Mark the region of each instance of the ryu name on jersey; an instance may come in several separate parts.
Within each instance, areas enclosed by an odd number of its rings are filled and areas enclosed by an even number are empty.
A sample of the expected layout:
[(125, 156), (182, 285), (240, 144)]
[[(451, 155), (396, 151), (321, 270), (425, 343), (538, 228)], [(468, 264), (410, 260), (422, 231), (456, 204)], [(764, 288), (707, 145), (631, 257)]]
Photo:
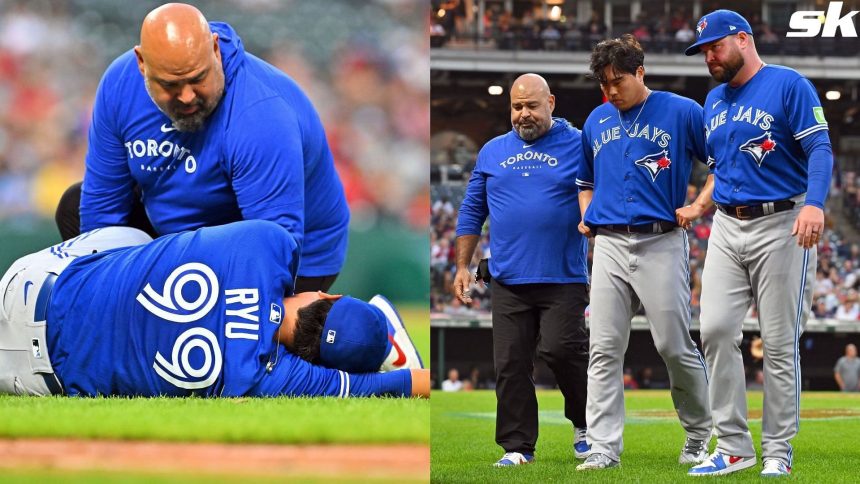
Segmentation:
[(693, 101), (667, 92), (653, 91), (645, 104), (636, 106), (621, 115), (612, 103), (605, 103), (594, 110), (588, 118), (583, 129), (583, 143), (586, 161), (578, 174), (577, 183), (582, 189), (596, 189), (586, 214), (586, 223), (591, 226), (614, 224), (636, 225), (661, 220), (674, 221), (674, 210), (684, 204), (693, 158), (705, 160), (702, 108)]
[(741, 205), (787, 199), (807, 191), (807, 158), (801, 143), (802, 138), (828, 128), (815, 88), (809, 81), (790, 68), (766, 65), (746, 83), (736, 89), (724, 84), (710, 91), (704, 107), (709, 164), (715, 175), (714, 201), (728, 205)]
[(273, 222), (254, 220), (165, 236), (145, 245), (99, 253), (76, 259), (57, 279), (52, 298), (47, 335), (54, 367), (70, 395), (103, 395), (238, 396), (248, 394), (275, 363), (275, 336), (283, 320), (283, 294), (291, 292), (299, 256), (297, 244), (288, 232)]

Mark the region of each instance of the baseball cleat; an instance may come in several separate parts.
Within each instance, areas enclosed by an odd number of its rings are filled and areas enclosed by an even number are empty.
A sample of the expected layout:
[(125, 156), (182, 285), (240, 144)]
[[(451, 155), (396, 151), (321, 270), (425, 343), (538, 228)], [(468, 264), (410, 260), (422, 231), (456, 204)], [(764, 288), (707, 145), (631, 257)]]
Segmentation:
[(574, 442), (573, 446), (575, 458), (579, 459), (583, 459), (587, 458), (590, 452), (591, 446), (587, 441), (586, 438), (587, 429), (574, 427)]
[(420, 369), (424, 367), (421, 357), (408, 334), (402, 319), (391, 302), (381, 295), (376, 295), (368, 302), (382, 311), (386, 316), (388, 328), (388, 338), (391, 345), (391, 350), (381, 366), (380, 371), (385, 372), (401, 369)]
[(507, 452), (501, 459), (494, 464), (494, 467), (504, 467), (521, 465), (531, 463), (534, 459), (534, 455), (530, 454), (524, 454), (517, 452)]
[(786, 476), (791, 474), (791, 468), (784, 464), (781, 460), (774, 458), (766, 458), (763, 463), (763, 469), (761, 472), (761, 477), (777, 477)]
[(751, 457), (728, 456), (723, 454), (716, 450), (702, 463), (691, 468), (688, 472), (688, 476), (712, 476), (729, 474), (741, 470), (754, 466), (756, 462), (755, 456)]
[(706, 460), (708, 456), (707, 441), (693, 439), (688, 437), (679, 457), (679, 464), (700, 464)]
[(593, 453), (588, 456), (584, 462), (576, 467), (576, 471), (597, 470), (621, 466), (620, 462), (612, 460), (604, 454), (600, 453)]

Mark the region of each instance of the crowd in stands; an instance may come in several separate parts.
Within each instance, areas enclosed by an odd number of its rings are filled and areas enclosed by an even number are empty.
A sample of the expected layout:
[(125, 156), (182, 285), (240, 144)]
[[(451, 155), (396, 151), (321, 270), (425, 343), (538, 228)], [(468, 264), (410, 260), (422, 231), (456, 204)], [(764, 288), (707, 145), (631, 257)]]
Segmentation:
[[(572, 11), (561, 12), (538, 5), (517, 15), (498, 4), (489, 4), (482, 18), (467, 18), (463, 0), (450, 0), (431, 10), (431, 43), (434, 47), (472, 45), (478, 44), (504, 50), (590, 51), (595, 44), (605, 39), (632, 32), (648, 53), (680, 53), (695, 40), (698, 17), (693, 17), (690, 9), (683, 5), (674, 8), (671, 14), (649, 16), (641, 11), (634, 20), (609, 23), (594, 9), (588, 17), (577, 18)], [(854, 49), (845, 43), (835, 43), (830, 39), (806, 39), (786, 38), (784, 31), (777, 31), (761, 19), (759, 14), (747, 15), (753, 30), (758, 52), (764, 55), (776, 54), (799, 55), (855, 55)]]
[[(456, 269), (455, 248), (457, 214), (465, 189), (465, 182), (468, 178), (468, 171), (463, 181), (447, 185), (434, 185), (431, 193), (433, 197), (431, 211), (431, 313), (454, 315), (473, 315), (488, 314), (490, 309), (490, 291), (482, 285), (476, 283), (472, 288), (472, 303), (467, 307), (452, 295), (451, 286)], [(832, 223), (831, 208), (827, 209), (828, 226), (818, 248), (818, 261), (814, 294), (813, 316), (817, 318), (831, 318), (843, 320), (860, 320), (860, 240), (848, 240), (843, 232)], [(698, 316), (701, 291), (701, 279), (714, 211), (713, 207), (705, 216), (696, 221), (688, 231), (691, 297), (691, 307), (694, 318)], [(847, 172), (841, 177), (842, 187), (831, 188), (831, 198), (841, 198), (845, 205), (844, 214), (860, 213), (860, 180), (851, 172)], [(490, 256), (488, 235), (485, 229), (471, 263), (469, 271), (474, 272), (480, 259)], [(688, 202), (694, 200), (698, 187), (690, 185), (688, 191)], [(757, 316), (754, 304), (750, 309), (747, 316), (753, 318)], [(591, 263), (592, 243), (589, 250), (589, 267)]]
[[(357, 228), (382, 220), (392, 220), (422, 231), (428, 226), (429, 70), (427, 27), (422, 18), (424, 4), (378, 0), (365, 2), (275, 2), (262, 0), (194, 1), (210, 21), (226, 21), (235, 28), (248, 51), (267, 60), (295, 79), (312, 100), (322, 118)], [(147, 12), (163, 2), (118, 2), (106, 0), (70, 0), (62, 2), (12, 0), (0, 2), (0, 224), (15, 224), (52, 216), (60, 196), (67, 187), (83, 177), (90, 113), (97, 85), (106, 67), (118, 55), (137, 44), (140, 24)]]

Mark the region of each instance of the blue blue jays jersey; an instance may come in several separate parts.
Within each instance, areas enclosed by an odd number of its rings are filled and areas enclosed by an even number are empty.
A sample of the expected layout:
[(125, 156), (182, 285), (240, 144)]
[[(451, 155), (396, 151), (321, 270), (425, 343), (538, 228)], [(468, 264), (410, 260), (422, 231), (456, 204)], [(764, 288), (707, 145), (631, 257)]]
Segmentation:
[(481, 149), (459, 213), (457, 235), (478, 235), (488, 215), (490, 219), (490, 271), (494, 279), (506, 284), (545, 283), (587, 283), (587, 240), (576, 230), (581, 218), (574, 180), (582, 158), (580, 131), (562, 118), (553, 118), (554, 124), (541, 138), (526, 142), (513, 130), (490, 141)]
[(139, 395), (198, 396), (325, 395), (340, 396), (380, 394), (410, 395), (411, 375), (405, 370), (385, 374), (357, 375), (315, 366), (286, 351), (275, 339), (284, 317), (283, 294), (292, 292), (294, 274), (298, 260), (298, 246), (288, 232), (275, 223), (264, 221), (245, 221), (162, 237), (151, 243), (79, 257), (61, 273), (55, 284), (47, 317), (48, 350), (55, 371), (69, 395)]
[(800, 141), (804, 138), (828, 128), (816, 90), (808, 80), (792, 69), (780, 66), (767, 65), (742, 86), (735, 88), (723, 83), (708, 94), (704, 108), (709, 158), (708, 162), (715, 175), (714, 200), (718, 203), (729, 205), (747, 205), (787, 199), (807, 191), (808, 161)]
[(95, 98), (81, 203), (81, 231), (127, 223), (132, 200), (132, 186), (140, 185), (147, 214), (158, 234), (167, 234), (246, 219), (272, 220), (291, 232), (303, 250), (299, 276), (327, 276), (339, 272), (345, 258), (349, 212), (322, 125), (313, 105), (292, 79), (263, 61), (245, 52), (241, 40), (229, 24), (210, 23), (212, 31), (218, 34), (225, 79), (224, 97), (199, 131), (186, 133), (176, 131), (168, 117), (160, 111), (148, 95), (134, 52), (130, 50), (114, 61), (103, 76)]
[(694, 101), (668, 92), (652, 91), (643, 105), (638, 105), (621, 114), (614, 105), (607, 102), (594, 109), (587, 119), (582, 134), (585, 161), (582, 165), (576, 181), (580, 189), (594, 189), (592, 201), (585, 214), (585, 221), (588, 226), (613, 225), (637, 225), (662, 221), (674, 222), (676, 209), (684, 205), (693, 158), (705, 161), (705, 139), (702, 127), (702, 108)]

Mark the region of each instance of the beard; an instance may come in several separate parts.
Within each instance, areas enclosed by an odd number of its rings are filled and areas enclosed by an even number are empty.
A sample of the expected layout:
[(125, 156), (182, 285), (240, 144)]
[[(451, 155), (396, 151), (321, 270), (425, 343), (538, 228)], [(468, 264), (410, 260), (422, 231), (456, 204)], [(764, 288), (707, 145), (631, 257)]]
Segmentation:
[[(161, 105), (155, 101), (151, 92), (149, 80), (145, 78), (145, 86), (151, 98), (158, 108), (163, 113), (169, 118), (178, 132), (195, 132), (201, 129), (206, 120), (215, 109), (223, 96), (224, 92), (224, 86), (221, 87), (208, 101), (198, 97), (192, 104), (186, 105), (172, 100), (165, 105)], [(184, 114), (179, 111), (186, 108), (197, 107), (196, 111), (190, 114)]]
[(519, 124), (521, 123), (514, 124), (514, 128), (520, 138), (526, 141), (532, 141), (543, 135), (547, 130), (542, 126), (535, 122), (528, 124)]
[(708, 66), (710, 73), (715, 80), (723, 83), (730, 82), (744, 66), (745, 62), (743, 58), (738, 52), (733, 52), (734, 57), (727, 60), (723, 63), (715, 67), (719, 70), (716, 70), (710, 66)]

